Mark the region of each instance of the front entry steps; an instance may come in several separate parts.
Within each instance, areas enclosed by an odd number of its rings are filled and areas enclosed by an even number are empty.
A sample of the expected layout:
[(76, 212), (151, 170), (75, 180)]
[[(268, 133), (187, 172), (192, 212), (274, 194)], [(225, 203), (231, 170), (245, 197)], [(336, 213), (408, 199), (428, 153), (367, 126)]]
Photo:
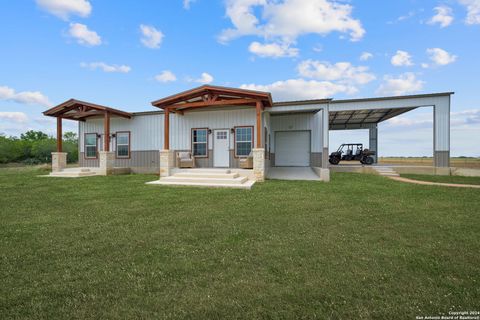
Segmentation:
[(100, 175), (97, 169), (98, 168), (86, 168), (81, 167), (77, 168), (66, 168), (61, 170), (61, 171), (52, 172), (47, 176), (54, 177), (60, 177), (71, 178), (84, 177)]
[(398, 177), (400, 176), (394, 169), (390, 167), (380, 166), (374, 166), (373, 168), (379, 175), (389, 177)]
[(168, 177), (164, 177), (159, 180), (147, 183), (147, 184), (164, 185), (189, 186), (212, 187), (238, 188), (241, 189), (250, 189), (255, 182), (247, 177), (239, 174), (228, 169), (184, 169), (186, 170), (181, 170)]

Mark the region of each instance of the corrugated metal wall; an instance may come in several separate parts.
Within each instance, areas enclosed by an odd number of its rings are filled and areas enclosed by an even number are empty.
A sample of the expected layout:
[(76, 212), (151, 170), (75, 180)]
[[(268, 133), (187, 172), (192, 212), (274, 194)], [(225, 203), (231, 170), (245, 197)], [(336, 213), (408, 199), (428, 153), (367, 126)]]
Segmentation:
[[(207, 111), (189, 112), (182, 115), (170, 114), (170, 147), (174, 150), (190, 150), (191, 140), (191, 128), (230, 129), (236, 126), (254, 126), (256, 123), (256, 111), (252, 108), (246, 108), (230, 110), (220, 109), (220, 108), (215, 111)], [(131, 119), (115, 118), (111, 118), (111, 132), (122, 131), (131, 131), (131, 151), (136, 151), (161, 150), (163, 147), (163, 114), (153, 114), (148, 115), (139, 115), (135, 116)], [(103, 134), (103, 119), (92, 119), (85, 122), (80, 122), (80, 152), (84, 152), (84, 133), (94, 133)], [(230, 136), (230, 146), (233, 150), (234, 140), (233, 133)], [(212, 135), (209, 135), (209, 149), (212, 149)], [(253, 136), (256, 137), (256, 129)]]
[[(163, 114), (152, 114), (150, 115), (143, 115), (135, 116), (131, 119), (117, 118), (111, 118), (111, 132), (122, 131), (131, 131), (131, 151), (159, 150), (163, 144)], [(80, 122), (80, 151), (83, 152), (84, 146), (84, 133), (94, 133), (103, 134), (103, 119), (92, 119), (85, 122)]]
[(276, 131), (286, 131), (311, 130), (311, 152), (322, 152), (323, 145), (322, 124), (322, 115), (321, 111), (316, 113), (303, 113), (293, 114), (271, 115), (271, 125), (272, 153), (274, 153), (274, 136)]
[[(183, 115), (172, 115), (170, 121), (170, 147), (175, 150), (189, 150), (191, 143), (191, 128), (198, 128), (223, 129), (230, 129), (236, 126), (254, 126), (256, 122), (256, 111), (252, 108), (247, 108), (230, 110), (222, 109), (214, 111), (206, 111), (188, 112)], [(230, 134), (230, 148), (233, 149), (234, 143), (234, 139), (233, 134)], [(209, 135), (209, 150), (213, 147), (212, 135)], [(161, 135), (163, 138), (163, 127)], [(253, 137), (256, 137), (255, 132)]]

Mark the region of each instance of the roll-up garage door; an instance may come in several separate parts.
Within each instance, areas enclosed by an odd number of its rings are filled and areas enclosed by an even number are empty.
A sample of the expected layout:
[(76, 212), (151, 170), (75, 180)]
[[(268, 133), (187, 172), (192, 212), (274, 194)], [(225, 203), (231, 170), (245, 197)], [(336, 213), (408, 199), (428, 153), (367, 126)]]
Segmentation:
[(310, 166), (310, 131), (277, 131), (275, 134), (275, 166)]

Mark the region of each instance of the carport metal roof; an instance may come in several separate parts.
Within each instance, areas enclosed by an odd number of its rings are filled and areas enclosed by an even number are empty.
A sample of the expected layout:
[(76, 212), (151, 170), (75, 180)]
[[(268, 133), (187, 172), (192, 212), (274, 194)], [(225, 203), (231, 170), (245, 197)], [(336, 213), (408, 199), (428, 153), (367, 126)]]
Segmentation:
[(399, 115), (410, 111), (416, 109), (416, 107), (412, 107), (408, 108), (394, 108), (357, 110), (339, 111), (329, 111), (329, 122), (330, 126), (335, 125), (354, 125), (375, 124), (389, 119)]

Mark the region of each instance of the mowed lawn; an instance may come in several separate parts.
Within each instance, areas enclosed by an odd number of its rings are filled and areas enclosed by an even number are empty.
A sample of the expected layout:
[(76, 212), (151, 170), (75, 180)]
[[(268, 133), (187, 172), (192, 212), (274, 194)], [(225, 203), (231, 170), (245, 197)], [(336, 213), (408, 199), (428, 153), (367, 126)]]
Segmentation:
[(213, 319), (412, 319), (416, 316), (480, 309), (480, 190), (402, 184), (379, 176), (354, 174), (332, 174), (332, 183), (312, 182), (272, 181), (256, 184), (251, 191), (152, 186), (143, 184), (157, 176), (137, 175), (69, 179), (36, 177), (46, 172), (30, 169), (0, 169), (0, 319), (144, 319), (148, 318)]

